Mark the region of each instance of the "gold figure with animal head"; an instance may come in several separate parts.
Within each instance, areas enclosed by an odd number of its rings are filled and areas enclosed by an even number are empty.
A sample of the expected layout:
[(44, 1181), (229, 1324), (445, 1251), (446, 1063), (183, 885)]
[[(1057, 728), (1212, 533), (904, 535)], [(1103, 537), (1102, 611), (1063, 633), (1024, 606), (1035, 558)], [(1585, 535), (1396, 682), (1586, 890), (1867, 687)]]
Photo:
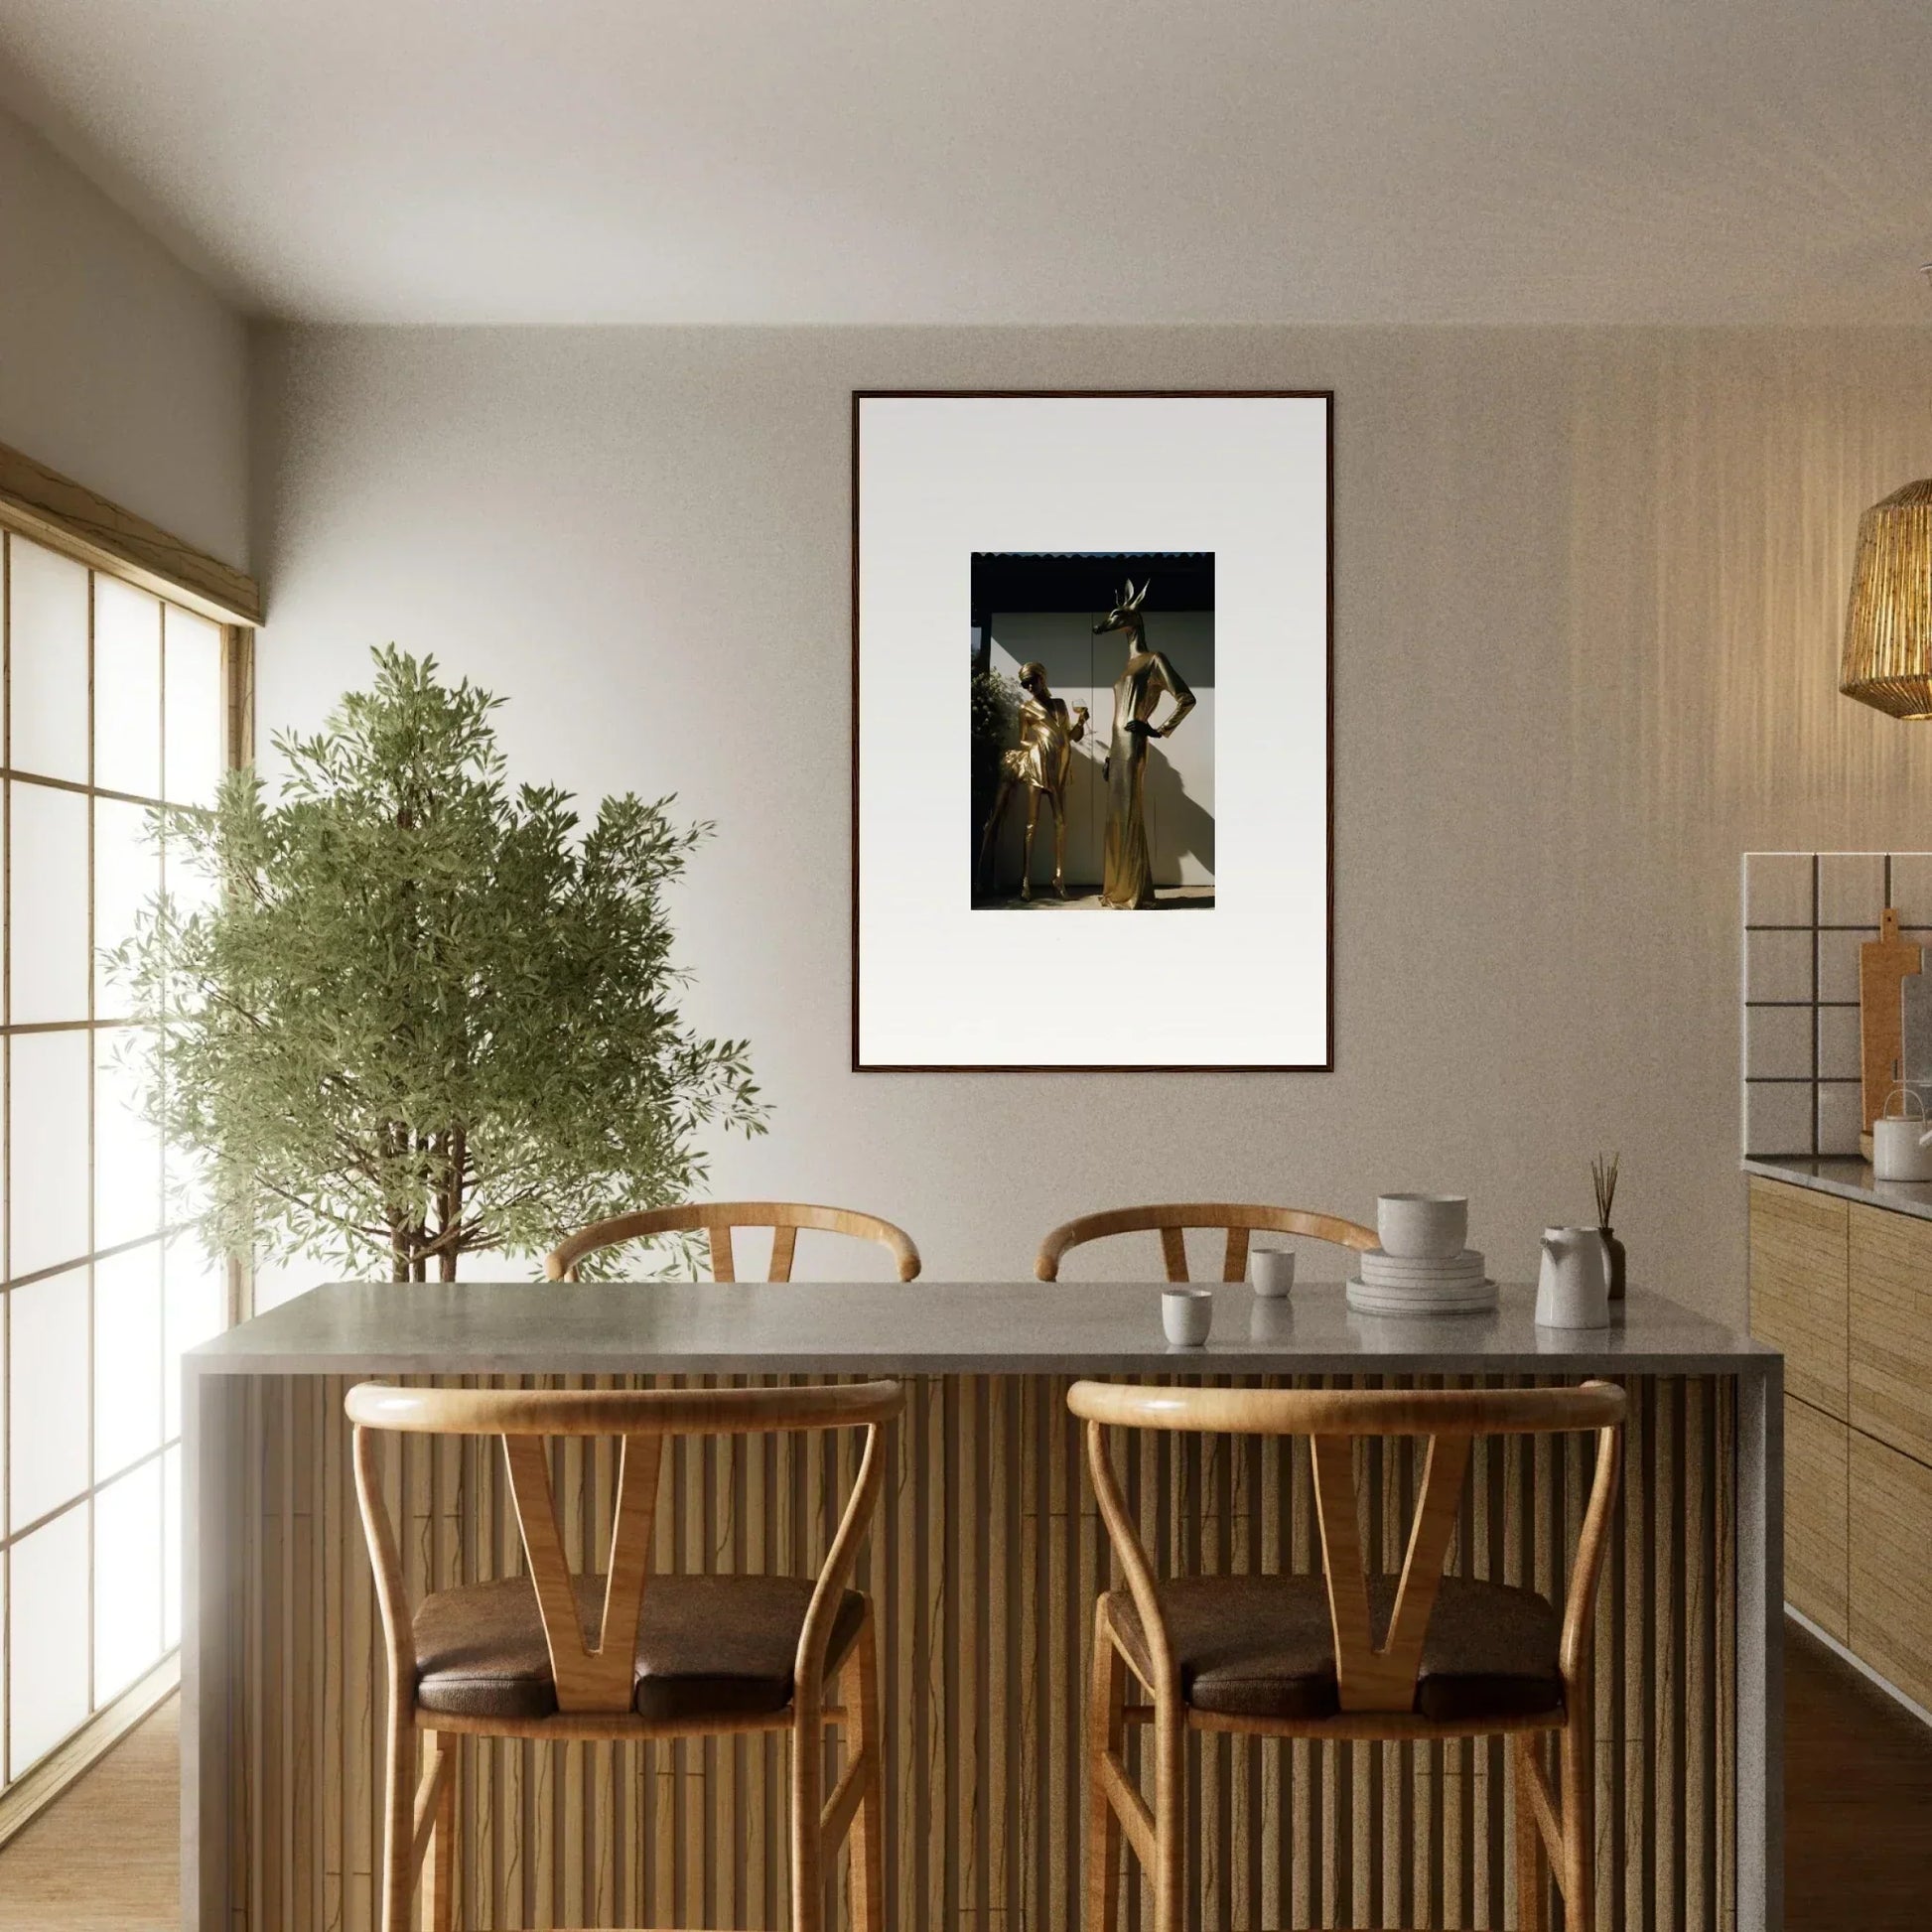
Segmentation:
[(1016, 790), (1026, 791), (1027, 806), (1021, 899), (1032, 898), (1032, 855), (1040, 804), (1044, 799), (1054, 819), (1054, 889), (1064, 899), (1065, 795), (1075, 742), (1083, 739), (1088, 712), (1085, 706), (1069, 707), (1050, 693), (1043, 665), (1033, 660), (1022, 667), (1018, 680), (1022, 689), (1019, 745), (1003, 754), (999, 790), (983, 831), (978, 866), (983, 888), (990, 875), (998, 831)]
[[(1136, 909), (1154, 904), (1151, 859), (1145, 819), (1145, 771), (1150, 738), (1170, 736), (1195, 704), (1193, 693), (1164, 653), (1148, 648), (1142, 610), (1152, 580), (1136, 587), (1130, 579), (1109, 613), (1092, 626), (1095, 635), (1124, 631), (1128, 645), (1128, 660), (1114, 687), (1114, 713), (1107, 765), (1108, 803), (1101, 902), (1113, 908)], [(1173, 703), (1165, 723), (1157, 728), (1151, 721), (1164, 691)]]

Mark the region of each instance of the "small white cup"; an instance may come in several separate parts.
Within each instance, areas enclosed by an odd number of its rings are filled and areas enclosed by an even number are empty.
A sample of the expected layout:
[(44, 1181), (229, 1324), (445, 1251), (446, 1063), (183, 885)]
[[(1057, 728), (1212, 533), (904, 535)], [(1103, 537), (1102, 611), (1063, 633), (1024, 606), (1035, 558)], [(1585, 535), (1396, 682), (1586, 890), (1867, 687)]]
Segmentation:
[(1169, 1341), (1177, 1346), (1201, 1346), (1207, 1341), (1211, 1327), (1214, 1308), (1213, 1290), (1205, 1287), (1178, 1286), (1164, 1289), (1162, 1299), (1163, 1325)]
[(1467, 1198), (1456, 1195), (1421, 1193), (1389, 1193), (1377, 1197), (1377, 1225), (1382, 1249), (1389, 1256), (1411, 1259), (1449, 1259), (1460, 1254), (1467, 1243)]
[(1274, 1299), (1287, 1297), (1295, 1284), (1296, 1254), (1289, 1250), (1259, 1249), (1250, 1253), (1250, 1276), (1255, 1295), (1260, 1298)]

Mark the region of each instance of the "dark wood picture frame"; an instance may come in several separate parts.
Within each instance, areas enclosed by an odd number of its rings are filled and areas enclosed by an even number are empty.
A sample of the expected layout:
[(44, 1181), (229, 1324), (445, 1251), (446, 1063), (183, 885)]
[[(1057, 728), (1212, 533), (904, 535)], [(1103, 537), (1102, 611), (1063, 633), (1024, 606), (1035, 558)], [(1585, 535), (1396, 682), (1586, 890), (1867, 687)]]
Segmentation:
[[(853, 389), (850, 420), (851, 672), (851, 831), (849, 938), (851, 953), (850, 1038), (851, 1070), (857, 1073), (1057, 1074), (1078, 1073), (1323, 1073), (1335, 1070), (1335, 759), (1334, 741), (1335, 488), (1335, 392), (1330, 389)], [(860, 840), (861, 768), (861, 420), (863, 404), (870, 400), (1282, 400), (1320, 401), (1325, 405), (1324, 571), (1324, 759), (1325, 919), (1324, 1053), (1320, 1061), (1278, 1063), (1121, 1063), (1117, 1064), (891, 1063), (864, 1060), (861, 1050), (861, 863)]]

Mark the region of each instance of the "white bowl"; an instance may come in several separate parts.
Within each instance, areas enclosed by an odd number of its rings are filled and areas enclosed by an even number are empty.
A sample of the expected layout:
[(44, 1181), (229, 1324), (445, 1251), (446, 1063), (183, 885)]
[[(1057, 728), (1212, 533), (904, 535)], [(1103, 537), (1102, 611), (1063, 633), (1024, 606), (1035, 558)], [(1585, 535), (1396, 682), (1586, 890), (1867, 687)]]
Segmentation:
[(1447, 1259), (1458, 1255), (1464, 1248), (1467, 1230), (1467, 1197), (1456, 1195), (1421, 1193), (1389, 1193), (1377, 1197), (1377, 1225), (1382, 1248), (1389, 1256), (1407, 1259)]

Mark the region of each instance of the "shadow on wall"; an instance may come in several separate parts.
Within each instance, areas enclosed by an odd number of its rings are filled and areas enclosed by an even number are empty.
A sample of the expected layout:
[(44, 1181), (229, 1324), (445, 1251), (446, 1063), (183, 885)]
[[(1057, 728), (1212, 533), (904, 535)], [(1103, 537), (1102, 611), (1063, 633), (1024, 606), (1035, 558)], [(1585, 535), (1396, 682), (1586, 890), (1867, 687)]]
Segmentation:
[[(1183, 873), (1190, 882), (1199, 874), (1211, 882), (1215, 876), (1215, 820), (1213, 812), (1189, 795), (1180, 773), (1166, 755), (1166, 742), (1158, 742), (1150, 748), (1145, 783), (1145, 804), (1157, 883), (1181, 884)], [(1181, 729), (1189, 729), (1196, 721), (1198, 710)]]

